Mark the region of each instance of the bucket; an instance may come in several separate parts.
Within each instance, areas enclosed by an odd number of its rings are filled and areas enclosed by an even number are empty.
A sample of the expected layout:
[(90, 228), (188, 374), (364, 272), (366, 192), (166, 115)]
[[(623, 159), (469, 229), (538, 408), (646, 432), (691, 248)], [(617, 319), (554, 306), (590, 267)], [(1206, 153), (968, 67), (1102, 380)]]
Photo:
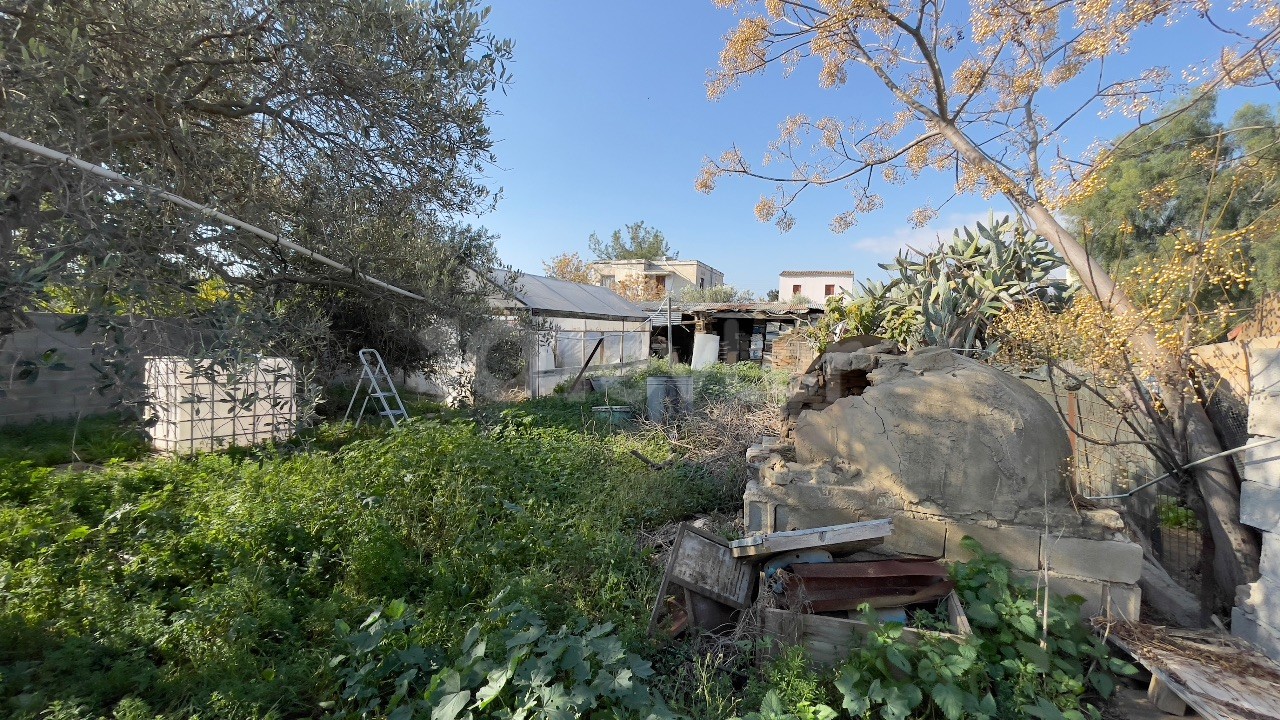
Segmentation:
[(652, 376), (647, 379), (647, 407), (648, 417), (652, 422), (666, 423), (692, 411), (693, 397), (693, 376), (678, 377), (670, 376)]
[(609, 426), (614, 427), (627, 425), (634, 417), (635, 411), (630, 405), (604, 405), (592, 407), (593, 414), (598, 418), (606, 422)]

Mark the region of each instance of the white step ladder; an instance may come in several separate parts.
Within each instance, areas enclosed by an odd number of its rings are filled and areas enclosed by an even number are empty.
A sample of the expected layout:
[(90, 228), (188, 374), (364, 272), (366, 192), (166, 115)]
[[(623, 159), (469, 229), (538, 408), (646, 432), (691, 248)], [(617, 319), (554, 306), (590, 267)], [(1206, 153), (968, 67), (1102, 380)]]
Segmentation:
[(391, 377), (378, 351), (374, 349), (366, 348), (358, 352), (362, 367), (361, 375), (345, 414), (343, 422), (347, 422), (357, 397), (364, 391), (365, 396), (355, 421), (356, 427), (360, 424), (370, 399), (375, 399), (382, 409), (377, 414), (389, 419), (394, 427), (398, 427), (399, 421), (408, 417)]

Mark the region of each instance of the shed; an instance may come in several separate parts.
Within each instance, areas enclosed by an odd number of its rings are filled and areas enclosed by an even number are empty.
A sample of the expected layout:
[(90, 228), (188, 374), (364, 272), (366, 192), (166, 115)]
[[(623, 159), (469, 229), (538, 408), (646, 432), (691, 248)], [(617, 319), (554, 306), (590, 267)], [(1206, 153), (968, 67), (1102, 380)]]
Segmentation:
[[(515, 274), (499, 270), (490, 272), (491, 281), (501, 292), (492, 299), (494, 306), (510, 313), (527, 312), (533, 322), (535, 337), (526, 349), (526, 389), (532, 397), (549, 394), (557, 384), (578, 374), (589, 357), (591, 370), (617, 370), (643, 363), (649, 358), (649, 330), (646, 312), (607, 288), (529, 274)], [(591, 354), (598, 342), (601, 346), (592, 358)]]
[[(450, 404), (502, 397), (514, 393), (536, 397), (550, 394), (559, 383), (574, 378), (590, 356), (590, 371), (618, 370), (645, 362), (649, 356), (649, 325), (645, 311), (603, 287), (501, 270), (492, 270), (473, 276), (490, 287), (489, 301), (495, 316), (488, 325), (468, 333), (464, 348), (456, 327), (443, 327), (432, 341), (457, 353), (456, 357), (430, 374), (412, 373), (402, 379), (406, 390), (443, 397)], [(591, 352), (598, 342), (600, 346), (593, 357)]]
[[(683, 362), (692, 357), (695, 334), (712, 334), (720, 339), (716, 360), (727, 363), (748, 361), (767, 366), (773, 366), (773, 344), (780, 336), (812, 323), (824, 314), (822, 306), (798, 305), (787, 302), (751, 302), (747, 303), (673, 303), (670, 319), (674, 327), (672, 337), (678, 358)], [(646, 308), (664, 318), (667, 306), (664, 300), (644, 304)], [(653, 333), (660, 344), (665, 344), (666, 325), (659, 327), (654, 324)]]

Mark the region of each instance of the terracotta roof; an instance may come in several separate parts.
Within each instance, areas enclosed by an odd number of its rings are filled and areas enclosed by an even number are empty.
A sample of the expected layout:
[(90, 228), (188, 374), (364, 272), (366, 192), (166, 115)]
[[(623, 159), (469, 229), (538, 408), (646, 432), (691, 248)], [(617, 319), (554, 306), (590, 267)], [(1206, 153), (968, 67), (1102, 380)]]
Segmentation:
[(818, 270), (806, 271), (789, 270), (780, 272), (780, 277), (844, 277), (853, 278), (853, 272), (848, 270), (832, 270), (828, 271)]

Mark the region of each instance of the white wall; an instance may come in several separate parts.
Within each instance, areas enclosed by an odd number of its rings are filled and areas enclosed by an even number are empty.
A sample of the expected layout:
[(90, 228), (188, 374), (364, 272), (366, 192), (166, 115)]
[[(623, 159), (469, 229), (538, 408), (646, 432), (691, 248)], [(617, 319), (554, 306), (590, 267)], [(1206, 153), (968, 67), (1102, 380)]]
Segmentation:
[(598, 339), (604, 337), (605, 344), (592, 360), (590, 371), (621, 369), (645, 362), (649, 355), (649, 326), (641, 321), (594, 320), (575, 318), (538, 317), (539, 329), (531, 331), (516, 328), (509, 322), (497, 319), (489, 332), (477, 332), (466, 351), (456, 349), (456, 332), (452, 339), (442, 338), (442, 346), (454, 345), (449, 352), (451, 359), (430, 376), (419, 373), (404, 378), (403, 387), (409, 391), (443, 396), (448, 404), (475, 401), (473, 394), (487, 395), (504, 383), (488, 382), (481, 359), (495, 342), (516, 332), (524, 339), (526, 368), (522, 382), (524, 390), (534, 397), (550, 394), (558, 383), (575, 377)]
[[(797, 294), (802, 295), (819, 304), (823, 303), (826, 296), (825, 285), (835, 285), (834, 294), (838, 295), (842, 291), (853, 291), (853, 281), (851, 277), (832, 275), (830, 276), (802, 277), (793, 277), (779, 276), (779, 299), (785, 301)], [(794, 288), (797, 284), (802, 289), (797, 293)]]
[(528, 390), (533, 397), (550, 394), (556, 385), (577, 375), (598, 340), (604, 338), (604, 345), (591, 361), (590, 371), (621, 369), (645, 362), (649, 356), (649, 326), (639, 321), (598, 320), (571, 318), (543, 318), (548, 326), (541, 331), (530, 361)]

